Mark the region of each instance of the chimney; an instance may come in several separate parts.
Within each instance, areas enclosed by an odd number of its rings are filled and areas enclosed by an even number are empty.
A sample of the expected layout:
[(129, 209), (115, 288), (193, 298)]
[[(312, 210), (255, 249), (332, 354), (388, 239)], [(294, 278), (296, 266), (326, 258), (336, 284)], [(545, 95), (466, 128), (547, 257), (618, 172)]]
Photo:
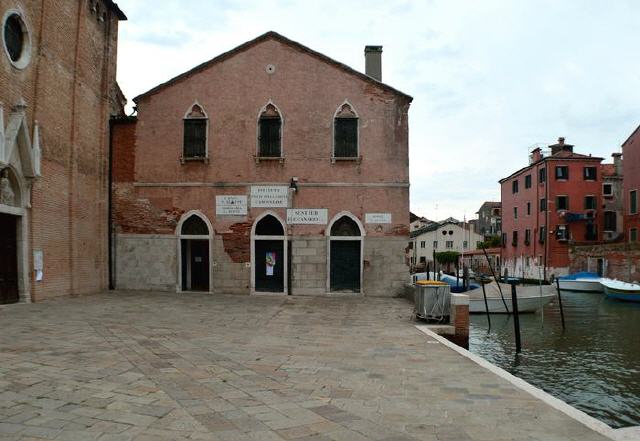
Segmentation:
[(622, 153), (613, 153), (612, 155), (614, 163), (615, 171), (616, 175), (619, 176), (623, 176), (623, 167), (622, 165), (623, 157)]
[(574, 146), (569, 144), (565, 144), (565, 138), (563, 137), (559, 137), (558, 140), (557, 144), (555, 144), (550, 146), (552, 155), (554, 155), (557, 153), (562, 151), (573, 152), (573, 148)]
[(536, 163), (537, 162), (541, 160), (543, 156), (542, 155), (541, 148), (537, 147), (531, 153), (530, 160), (530, 164)]
[(382, 81), (382, 76), (381, 72), (382, 68), (381, 63), (382, 46), (375, 46), (367, 45), (364, 50), (365, 54), (365, 74), (379, 81)]

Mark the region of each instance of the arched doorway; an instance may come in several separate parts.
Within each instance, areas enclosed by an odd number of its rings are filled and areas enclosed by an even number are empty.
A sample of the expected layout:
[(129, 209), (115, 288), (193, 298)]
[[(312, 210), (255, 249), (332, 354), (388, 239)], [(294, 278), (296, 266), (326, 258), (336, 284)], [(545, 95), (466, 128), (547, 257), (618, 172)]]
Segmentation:
[(22, 187), (19, 176), (11, 166), (3, 169), (0, 166), (0, 304), (15, 303), (21, 300), (28, 301), (28, 273), (26, 261), (26, 223), (27, 211), (23, 208)]
[(286, 230), (283, 222), (273, 213), (265, 213), (257, 218), (252, 228), (251, 238), (252, 242), (252, 292), (257, 293), (263, 292), (268, 293), (287, 293), (288, 259), (286, 249)]
[(364, 230), (359, 220), (350, 213), (343, 212), (336, 215), (329, 225), (328, 232), (328, 268), (327, 287), (330, 292), (348, 292), (361, 293), (362, 277), (363, 235)]
[(184, 215), (177, 228), (178, 238), (178, 292), (191, 291), (199, 291), (210, 292), (212, 284), (212, 265), (210, 264), (211, 248), (211, 233), (212, 229), (206, 217), (202, 214), (198, 212), (190, 212)]

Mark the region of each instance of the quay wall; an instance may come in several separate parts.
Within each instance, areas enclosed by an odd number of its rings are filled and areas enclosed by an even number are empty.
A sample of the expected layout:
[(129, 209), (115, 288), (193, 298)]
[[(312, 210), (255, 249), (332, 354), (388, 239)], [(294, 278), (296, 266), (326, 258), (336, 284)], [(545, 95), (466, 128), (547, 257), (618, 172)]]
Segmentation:
[(585, 246), (577, 246), (571, 247), (569, 251), (570, 263), (570, 271), (596, 271), (597, 267), (598, 259), (603, 259), (603, 276), (631, 282), (636, 281), (640, 281), (640, 244), (636, 243), (619, 243), (615, 244), (608, 244)]

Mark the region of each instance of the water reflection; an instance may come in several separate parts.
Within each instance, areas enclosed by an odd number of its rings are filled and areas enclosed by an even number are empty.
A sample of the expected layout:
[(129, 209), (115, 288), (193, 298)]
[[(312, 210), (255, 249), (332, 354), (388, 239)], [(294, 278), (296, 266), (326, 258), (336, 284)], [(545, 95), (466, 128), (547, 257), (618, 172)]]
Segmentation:
[(562, 329), (560, 314), (557, 303), (548, 304), (544, 310), (535, 314), (524, 314), (520, 316), (522, 346), (522, 353), (516, 358), (513, 325), (513, 321), (508, 315), (492, 315), (490, 330), (485, 315), (471, 315), (470, 350), (504, 369), (614, 427), (640, 425), (640, 304), (626, 303), (607, 299), (603, 294), (562, 292), (566, 329)]

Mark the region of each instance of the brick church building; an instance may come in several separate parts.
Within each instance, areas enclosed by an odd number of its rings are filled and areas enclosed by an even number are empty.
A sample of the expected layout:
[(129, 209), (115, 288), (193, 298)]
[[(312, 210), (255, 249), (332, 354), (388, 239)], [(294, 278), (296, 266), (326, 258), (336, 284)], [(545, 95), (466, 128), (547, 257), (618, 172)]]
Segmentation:
[(403, 253), (408, 239), (409, 209), (408, 116), (411, 97), (381, 82), (381, 46), (366, 46), (364, 74), (276, 33), (269, 32), (184, 73), (135, 98), (137, 118), (118, 118), (113, 124), (114, 280), (116, 288), (249, 294), (264, 293), (319, 295), (330, 293), (359, 293), (378, 296), (398, 295), (408, 275)]
[(122, 108), (122, 97), (115, 82), (118, 23), (127, 18), (112, 0), (66, 1), (40, 0), (1, 0), (0, 5), (2, 36), (0, 55), (0, 303), (25, 302), (61, 295), (97, 292), (107, 287), (108, 149), (108, 127), (110, 115)]

